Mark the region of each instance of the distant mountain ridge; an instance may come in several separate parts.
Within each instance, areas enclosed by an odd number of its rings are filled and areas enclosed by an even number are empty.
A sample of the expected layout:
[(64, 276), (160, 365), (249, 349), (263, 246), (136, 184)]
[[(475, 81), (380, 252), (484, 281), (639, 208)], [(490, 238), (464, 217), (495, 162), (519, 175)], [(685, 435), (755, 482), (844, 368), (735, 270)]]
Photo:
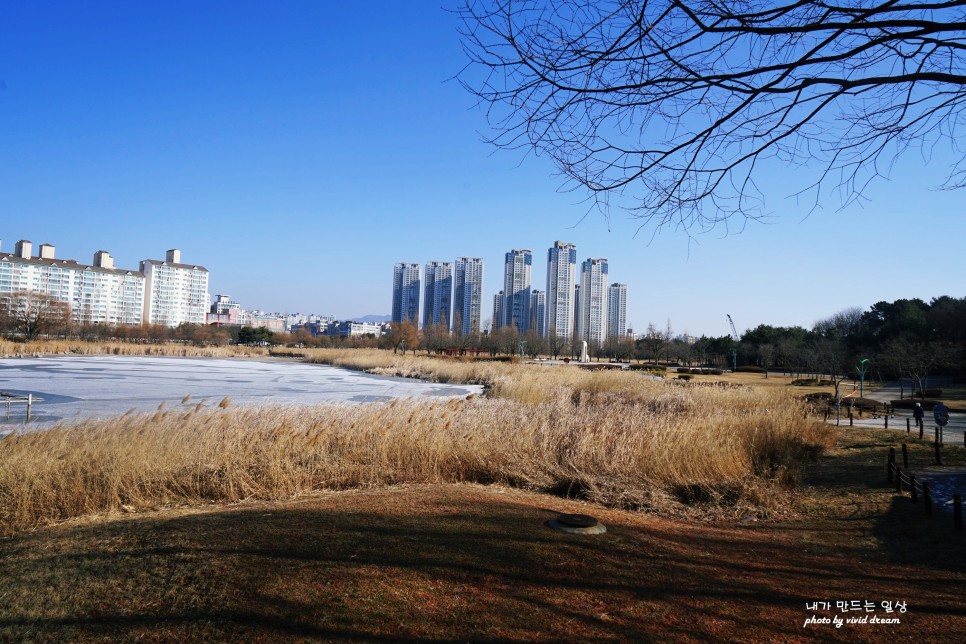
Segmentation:
[(348, 318), (348, 320), (356, 322), (370, 323), (379, 324), (391, 321), (391, 315), (380, 315), (370, 314), (365, 316)]

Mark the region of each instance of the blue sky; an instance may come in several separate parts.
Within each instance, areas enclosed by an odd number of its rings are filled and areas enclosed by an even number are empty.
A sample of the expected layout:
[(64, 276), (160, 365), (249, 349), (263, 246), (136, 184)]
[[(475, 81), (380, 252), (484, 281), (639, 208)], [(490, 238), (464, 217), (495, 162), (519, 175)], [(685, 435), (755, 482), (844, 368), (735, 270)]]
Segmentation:
[(95, 250), (108, 250), (123, 268), (179, 247), (184, 260), (210, 269), (212, 295), (226, 292), (248, 309), (329, 314), (344, 318), (390, 312), (393, 263), (455, 260), (460, 254), (485, 258), (484, 316), (502, 282), (502, 254), (515, 247), (534, 250), (534, 288), (544, 288), (546, 250), (557, 239), (577, 244), (579, 258), (608, 257), (611, 280), (628, 283), (628, 319), (637, 331), (670, 323), (674, 331), (723, 336), (729, 312), (740, 330), (762, 324), (807, 326), (844, 308), (905, 297), (966, 296), (966, 260), (958, 247), (966, 237), (965, 192), (937, 192), (947, 168), (912, 152), (891, 169), (891, 180), (873, 183), (862, 206), (839, 211), (834, 201), (813, 212), (783, 195), (783, 168), (767, 168), (769, 224), (753, 223), (727, 236), (720, 230), (691, 239), (679, 232), (637, 232), (638, 222), (615, 210), (609, 222), (589, 211), (581, 193), (564, 192), (548, 159), (494, 150), (480, 140), (487, 127), (484, 114), (453, 78), (464, 65), (451, 1), (377, 2), (363, 4), (319, 2), (8, 2), (0, 5), (0, 248), (9, 253), (18, 238), (56, 245), (58, 257), (89, 263)]

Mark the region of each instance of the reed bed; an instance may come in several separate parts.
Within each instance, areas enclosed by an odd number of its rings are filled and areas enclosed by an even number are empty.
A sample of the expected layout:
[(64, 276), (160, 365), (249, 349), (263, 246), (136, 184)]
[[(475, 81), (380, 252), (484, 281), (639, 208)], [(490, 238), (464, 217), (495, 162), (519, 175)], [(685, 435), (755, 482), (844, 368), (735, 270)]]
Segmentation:
[[(410, 483), (472, 482), (513, 486), (579, 497), (619, 508), (766, 515), (782, 511), (780, 491), (795, 483), (805, 461), (830, 440), (829, 429), (806, 419), (802, 406), (780, 392), (706, 387), (647, 381), (631, 374), (585, 373), (577, 370), (528, 368), (517, 374), (518, 388), (505, 387), (507, 396), (430, 403), (406, 402), (283, 408), (206, 407), (186, 401), (181, 407), (8, 436), (0, 441), (0, 533), (8, 534), (79, 516), (119, 510), (136, 511), (186, 504), (286, 499), (316, 491)], [(513, 365), (485, 365), (485, 378), (504, 378)]]
[(0, 338), (0, 358), (4, 358), (37, 355), (101, 355), (195, 357), (223, 358), (230, 357), (267, 357), (270, 351), (264, 347), (236, 346), (196, 346), (188, 344), (174, 343), (99, 342), (90, 342), (78, 340), (36, 340), (24, 342), (14, 342)]

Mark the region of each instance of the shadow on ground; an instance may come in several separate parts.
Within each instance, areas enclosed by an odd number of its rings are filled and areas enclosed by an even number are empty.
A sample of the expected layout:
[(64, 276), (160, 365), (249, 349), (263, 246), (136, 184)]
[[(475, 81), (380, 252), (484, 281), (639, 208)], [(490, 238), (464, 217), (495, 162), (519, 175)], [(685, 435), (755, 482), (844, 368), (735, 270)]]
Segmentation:
[[(557, 498), (476, 486), (430, 486), (338, 494), (284, 504), (122, 517), (85, 525), (66, 525), (0, 542), (0, 640), (168, 639), (265, 640), (532, 640), (547, 641), (672, 639), (820, 640), (879, 640), (885, 635), (930, 638), (963, 632), (962, 574), (909, 564), (887, 564), (867, 559), (868, 549), (829, 545), (836, 540), (796, 525), (713, 525), (678, 522), (597, 508)], [(809, 601), (856, 600), (908, 600), (910, 607), (899, 625), (876, 627), (804, 626)], [(609, 527), (603, 536), (576, 536), (554, 531), (543, 524), (560, 512), (592, 512)]]

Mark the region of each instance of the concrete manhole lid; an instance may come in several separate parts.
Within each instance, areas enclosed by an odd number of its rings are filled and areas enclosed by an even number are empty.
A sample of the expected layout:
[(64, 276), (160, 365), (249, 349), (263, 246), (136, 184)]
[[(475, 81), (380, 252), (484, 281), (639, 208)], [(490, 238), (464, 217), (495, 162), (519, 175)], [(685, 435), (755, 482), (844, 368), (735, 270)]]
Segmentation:
[(592, 527), (598, 524), (597, 519), (591, 516), (582, 514), (562, 514), (557, 517), (557, 521), (565, 525), (572, 527)]
[(555, 529), (563, 531), (572, 534), (601, 534), (606, 532), (606, 527), (599, 523), (597, 519), (588, 515), (578, 514), (562, 514), (557, 517), (548, 521), (546, 525)]

